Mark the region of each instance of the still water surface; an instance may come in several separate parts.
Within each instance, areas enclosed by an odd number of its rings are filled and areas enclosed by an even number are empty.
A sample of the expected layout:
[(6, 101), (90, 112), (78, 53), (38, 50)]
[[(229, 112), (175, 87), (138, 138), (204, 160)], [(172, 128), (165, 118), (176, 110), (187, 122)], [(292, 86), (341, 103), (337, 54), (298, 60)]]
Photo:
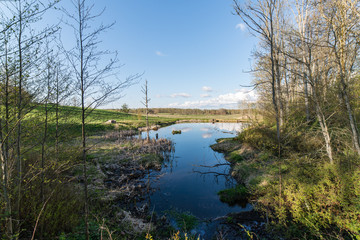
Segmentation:
[[(231, 177), (220, 175), (229, 173), (229, 166), (227, 165), (211, 168), (203, 166), (212, 166), (218, 164), (226, 164), (223, 154), (215, 152), (209, 147), (219, 138), (234, 137), (244, 126), (240, 123), (182, 123), (159, 129), (159, 131), (150, 131), (150, 137), (154, 139), (156, 132), (159, 138), (168, 138), (172, 140), (175, 145), (175, 151), (172, 156), (170, 162), (166, 163), (160, 172), (151, 172), (152, 177), (162, 175), (162, 176), (152, 183), (152, 187), (157, 189), (150, 197), (152, 208), (158, 213), (162, 213), (167, 210), (173, 210), (183, 212), (189, 212), (201, 219), (207, 219), (222, 216), (232, 212), (247, 211), (251, 210), (251, 205), (242, 206), (230, 206), (220, 201), (217, 193), (221, 190), (234, 186), (235, 182)], [(172, 135), (172, 130), (181, 130), (181, 134)]]

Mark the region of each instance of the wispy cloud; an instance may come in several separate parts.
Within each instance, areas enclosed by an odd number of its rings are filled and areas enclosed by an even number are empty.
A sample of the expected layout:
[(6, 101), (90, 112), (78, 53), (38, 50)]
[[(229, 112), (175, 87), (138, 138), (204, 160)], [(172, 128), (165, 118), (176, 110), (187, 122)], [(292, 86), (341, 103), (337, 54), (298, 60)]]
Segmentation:
[(208, 92), (212, 92), (213, 91), (211, 87), (205, 86), (203, 86), (202, 89), (203, 91)]
[(156, 55), (162, 57), (167, 56), (165, 54), (160, 51), (157, 50), (155, 53)]
[(212, 96), (209, 94), (203, 94), (199, 95), (203, 98), (207, 98)]
[(188, 108), (214, 108), (212, 109), (221, 108), (237, 108), (239, 102), (244, 101), (252, 102), (256, 101), (257, 97), (257, 95), (254, 91), (250, 91), (246, 89), (241, 89), (234, 93), (229, 93), (220, 95), (216, 97), (210, 98), (205, 100), (191, 101), (187, 101), (183, 103), (173, 103), (169, 104), (169, 107)]
[(235, 26), (236, 29), (240, 29), (241, 31), (245, 31), (246, 29), (246, 25), (244, 23), (240, 23)]
[(187, 93), (173, 93), (175, 94), (171, 94), (170, 97), (175, 98), (180, 97), (187, 98), (191, 97), (191, 95)]

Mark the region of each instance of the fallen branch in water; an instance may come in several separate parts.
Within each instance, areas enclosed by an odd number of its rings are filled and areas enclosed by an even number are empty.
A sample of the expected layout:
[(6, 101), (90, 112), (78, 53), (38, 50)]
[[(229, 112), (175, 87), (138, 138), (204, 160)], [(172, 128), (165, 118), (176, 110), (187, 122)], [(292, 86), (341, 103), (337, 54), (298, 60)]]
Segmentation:
[(207, 172), (195, 171), (193, 170), (194, 173), (198, 173), (202, 175), (209, 174), (214, 174), (216, 176), (223, 176), (230, 177), (230, 175), (228, 174), (216, 172), (213, 172), (209, 171), (211, 172)]
[(195, 167), (200, 167), (211, 168), (215, 168), (221, 166), (229, 166), (232, 164), (228, 163), (223, 163), (221, 164), (216, 164), (212, 166), (200, 165), (192, 165)]

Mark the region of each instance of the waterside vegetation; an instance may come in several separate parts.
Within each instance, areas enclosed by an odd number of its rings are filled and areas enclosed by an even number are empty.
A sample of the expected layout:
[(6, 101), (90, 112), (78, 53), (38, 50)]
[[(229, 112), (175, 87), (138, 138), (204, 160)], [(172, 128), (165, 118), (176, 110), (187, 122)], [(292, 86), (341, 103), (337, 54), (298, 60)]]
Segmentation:
[(359, 125), (357, 121), (360, 117), (359, 104), (359, 43), (358, 39), (360, 10), (358, 1), (299, 1), (253, 0), (245, 3), (235, 0), (235, 12), (258, 40), (258, 46), (254, 53), (253, 83), (259, 94), (257, 105), (263, 119), (241, 133), (235, 139), (222, 139), (212, 148), (225, 152), (228, 160), (232, 163), (232, 175), (248, 190), (249, 198), (257, 210), (263, 213), (269, 231), (276, 234), (270, 238), (331, 239), (359, 239), (360, 235), (360, 184), (360, 168)]

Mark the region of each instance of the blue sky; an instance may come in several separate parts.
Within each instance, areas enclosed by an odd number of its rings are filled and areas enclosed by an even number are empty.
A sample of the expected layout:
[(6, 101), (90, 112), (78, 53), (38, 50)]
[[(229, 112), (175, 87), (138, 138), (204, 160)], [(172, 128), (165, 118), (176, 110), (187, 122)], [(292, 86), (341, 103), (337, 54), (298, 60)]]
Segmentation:
[[(97, 20), (107, 23), (116, 22), (114, 26), (103, 35), (102, 48), (118, 51), (120, 62), (124, 64), (121, 70), (120, 79), (125, 79), (129, 74), (144, 73), (142, 79), (148, 79), (150, 102), (150, 107), (210, 108), (237, 108), (237, 102), (244, 99), (252, 100), (256, 97), (255, 93), (240, 86), (251, 84), (251, 75), (244, 72), (249, 70), (251, 65), (250, 58), (256, 42), (242, 23), (240, 17), (233, 15), (232, 0), (99, 0), (94, 2), (97, 9), (106, 8), (105, 13)], [(143, 96), (141, 92), (143, 81), (123, 91), (123, 97), (105, 107), (112, 108), (120, 108), (124, 102), (132, 108), (142, 107), (141, 100)], [(69, 0), (63, 0), (63, 4), (68, 7)], [(71, 37), (64, 35), (65, 41)]]

